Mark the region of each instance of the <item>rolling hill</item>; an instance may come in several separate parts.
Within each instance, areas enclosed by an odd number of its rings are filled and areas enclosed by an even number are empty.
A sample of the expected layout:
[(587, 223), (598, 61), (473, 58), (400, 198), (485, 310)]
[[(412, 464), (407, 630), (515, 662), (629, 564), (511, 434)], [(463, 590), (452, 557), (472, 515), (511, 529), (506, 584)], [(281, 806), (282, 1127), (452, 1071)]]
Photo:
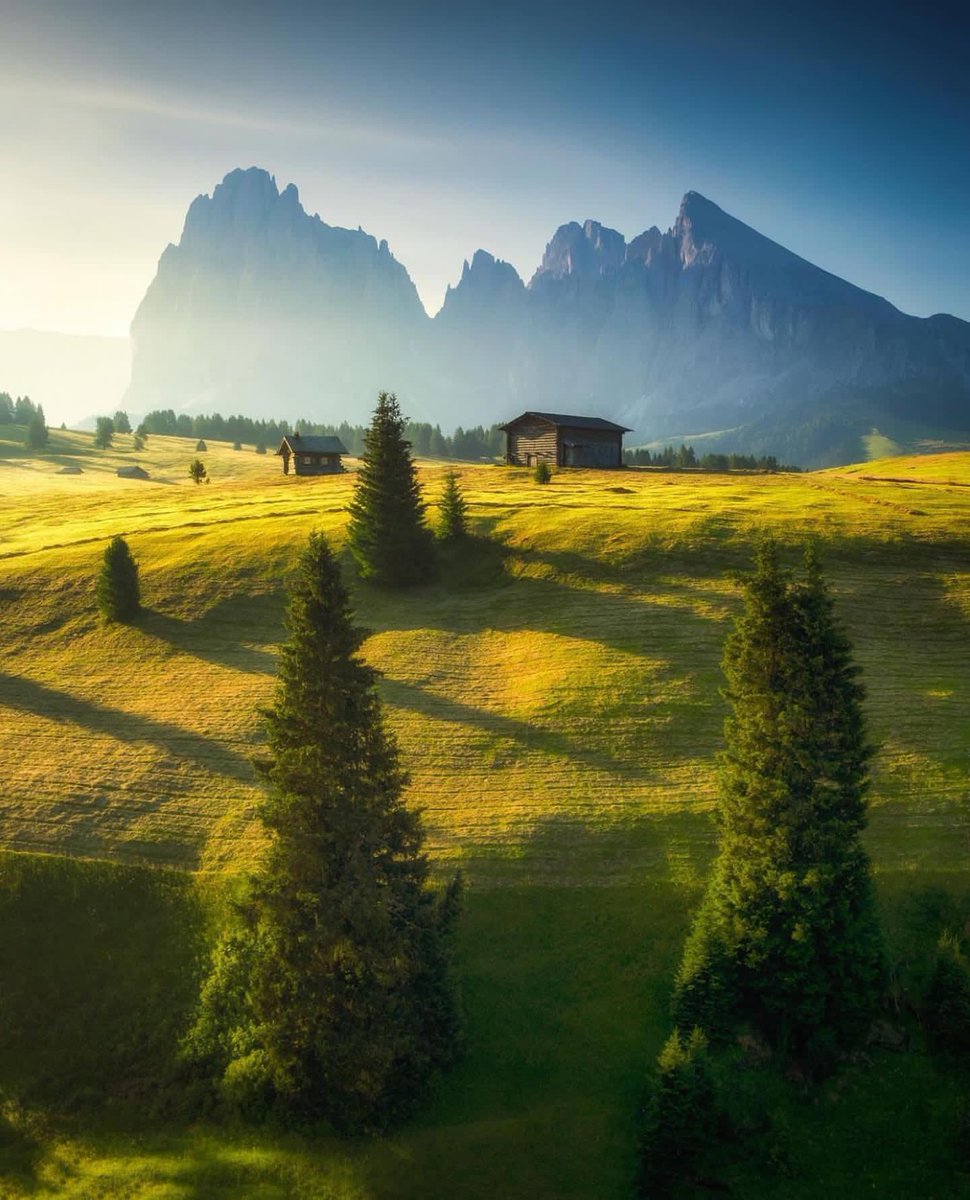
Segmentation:
[[(398, 595), (353, 585), (368, 661), (384, 672), (381, 688), (440, 872), (462, 865), (471, 886), (458, 956), (468, 1018), (468, 1056), (409, 1128), (372, 1144), (141, 1118), (190, 1002), (202, 938), (233, 878), (260, 849), (251, 759), (262, 741), (258, 707), (271, 695), (288, 568), (307, 530), (321, 527), (341, 545), (353, 477), (283, 479), (276, 459), (209, 443), (210, 486), (195, 487), (185, 474), (195, 441), (152, 436), (139, 457), (151, 480), (118, 480), (114, 468), (133, 457), (126, 437), (110, 453), (93, 452), (89, 435), (53, 432), (49, 456), (30, 458), (14, 442), (0, 443), (2, 658), (0, 665), (0, 843), (7, 848), (0, 886), (0, 964), (5, 990), (0, 1082), (12, 1098), (0, 1168), (13, 1196), (464, 1196), (619, 1197), (630, 1193), (635, 1112), (648, 1064), (666, 1035), (670, 973), (712, 849), (715, 760), (724, 713), (718, 660), (739, 596), (731, 574), (748, 563), (754, 538), (771, 531), (792, 563), (810, 536), (819, 543), (866, 680), (870, 728), (877, 745), (867, 839), (902, 987), (943, 921), (967, 912), (967, 745), (970, 740), (970, 454), (896, 458), (805, 475), (562, 471), (543, 489), (523, 470), (461, 465), (476, 538), (436, 584)], [(872, 1188), (877, 1194), (944, 1196), (956, 1169), (951, 1142), (958, 1106), (956, 1084), (925, 1056), (875, 1053), (814, 1107), (791, 1100), (793, 1175), (772, 1176), (753, 1163), (733, 1167), (737, 1195), (808, 1198)], [(145, 616), (131, 629), (99, 626), (92, 581), (108, 537), (123, 532), (141, 563)], [(108, 1081), (114, 1101), (100, 1108), (84, 1090), (92, 1075)], [(420, 474), (433, 507), (444, 468), (423, 463)], [(65, 1097), (91, 1111), (82, 1133), (64, 1112)], [(56, 473), (68, 461), (83, 465), (82, 476)]]

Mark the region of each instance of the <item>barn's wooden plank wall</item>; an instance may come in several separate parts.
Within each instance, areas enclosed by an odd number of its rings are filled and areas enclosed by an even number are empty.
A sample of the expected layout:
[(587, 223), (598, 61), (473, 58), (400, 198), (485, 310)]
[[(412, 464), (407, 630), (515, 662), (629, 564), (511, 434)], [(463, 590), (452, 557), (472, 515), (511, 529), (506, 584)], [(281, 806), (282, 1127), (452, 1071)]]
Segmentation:
[(557, 430), (553, 425), (543, 422), (535, 422), (510, 430), (508, 434), (508, 455), (507, 460), (510, 465), (528, 466), (530, 462), (528, 456), (532, 454), (549, 462), (554, 465), (558, 464), (558, 453)]

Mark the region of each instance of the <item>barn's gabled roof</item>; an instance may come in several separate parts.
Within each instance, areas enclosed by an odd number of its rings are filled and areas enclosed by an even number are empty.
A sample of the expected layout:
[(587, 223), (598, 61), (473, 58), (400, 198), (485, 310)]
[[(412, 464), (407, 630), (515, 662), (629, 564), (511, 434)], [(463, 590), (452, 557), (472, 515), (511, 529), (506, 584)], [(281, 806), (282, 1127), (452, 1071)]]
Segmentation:
[(335, 436), (307, 435), (294, 435), (284, 437), (276, 454), (281, 455), (285, 444), (291, 454), (330, 454), (345, 455), (349, 453), (339, 438)]
[(529, 410), (513, 420), (497, 427), (505, 431), (527, 418), (538, 418), (558, 427), (607, 431), (623, 433), (632, 430), (599, 417), (591, 417)]

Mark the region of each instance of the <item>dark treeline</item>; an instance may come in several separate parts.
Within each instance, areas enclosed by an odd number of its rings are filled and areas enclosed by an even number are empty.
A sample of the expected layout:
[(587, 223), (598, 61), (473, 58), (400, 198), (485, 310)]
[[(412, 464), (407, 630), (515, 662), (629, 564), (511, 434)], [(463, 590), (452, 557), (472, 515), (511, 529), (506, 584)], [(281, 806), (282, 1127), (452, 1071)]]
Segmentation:
[(673, 468), (696, 468), (712, 471), (746, 470), (770, 472), (796, 472), (802, 470), (797, 466), (779, 463), (774, 455), (757, 456), (734, 453), (709, 453), (698, 457), (692, 445), (681, 444), (679, 448), (670, 445), (654, 453), (645, 448), (624, 450), (624, 463), (629, 466), (643, 466)]
[[(220, 414), (188, 416), (169, 409), (148, 412), (140, 428), (143, 433), (229, 441), (269, 447), (291, 433), (338, 436), (352, 456), (359, 457), (363, 452), (366, 427), (347, 423), (327, 424), (300, 419), (295, 422), (259, 420), (239, 415), (224, 417)], [(474, 460), (497, 457), (504, 451), (503, 434), (496, 428), (479, 426), (466, 430), (459, 426), (452, 435), (445, 435), (438, 425), (409, 421), (405, 427), (405, 435), (416, 455), (422, 457)]]
[(43, 411), (41, 407), (33, 403), (27, 395), (14, 399), (8, 392), (0, 392), (0, 425), (8, 424), (27, 425), (32, 418)]
[(10, 424), (26, 426), (24, 442), (29, 450), (42, 450), (50, 440), (43, 407), (31, 401), (27, 395), (15, 398), (3, 391), (0, 395), (0, 425)]

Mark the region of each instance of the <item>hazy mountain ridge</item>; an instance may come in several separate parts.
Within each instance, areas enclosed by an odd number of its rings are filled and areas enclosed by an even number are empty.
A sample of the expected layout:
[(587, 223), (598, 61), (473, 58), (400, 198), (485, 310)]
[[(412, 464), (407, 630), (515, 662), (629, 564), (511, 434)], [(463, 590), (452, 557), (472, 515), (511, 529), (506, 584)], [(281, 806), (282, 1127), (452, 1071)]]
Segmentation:
[[(139, 412), (156, 406), (355, 420), (365, 417), (379, 387), (395, 388), (413, 417), (466, 425), (498, 421), (525, 407), (569, 408), (619, 419), (641, 440), (690, 431), (731, 430), (724, 443), (746, 450), (747, 431), (797, 445), (800, 426), (827, 427), (821, 413), (843, 420), (843, 432), (829, 439), (832, 451), (843, 457), (846, 430), (855, 438), (885, 410), (895, 418), (963, 432), (970, 423), (970, 324), (951, 317), (917, 318), (796, 256), (692, 191), (685, 196), (675, 223), (666, 233), (653, 226), (631, 240), (593, 220), (558, 228), (527, 286), (512, 266), (479, 249), (433, 320), (426, 315), (407, 271), (381, 242), (362, 232), (335, 228), (304, 212), (293, 184), (280, 192), (266, 171), (233, 171), (214, 191), (191, 204), (179, 246), (169, 246), (133, 323), (134, 365), (128, 403)], [(806, 462), (826, 459), (825, 445), (814, 444), (800, 455)]]

